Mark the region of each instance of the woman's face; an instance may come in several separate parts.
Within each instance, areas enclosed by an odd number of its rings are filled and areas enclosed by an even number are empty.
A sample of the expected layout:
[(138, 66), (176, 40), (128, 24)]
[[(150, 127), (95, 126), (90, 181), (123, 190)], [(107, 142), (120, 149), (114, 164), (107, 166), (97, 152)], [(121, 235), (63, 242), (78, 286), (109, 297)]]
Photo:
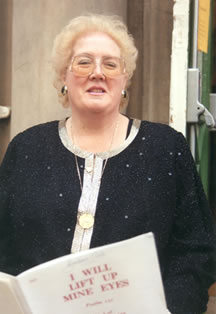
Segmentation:
[(116, 76), (108, 77), (102, 72), (101, 63), (105, 58), (110, 57), (118, 60), (121, 56), (120, 48), (113, 39), (106, 34), (101, 32), (91, 32), (85, 34), (77, 39), (73, 47), (73, 52), (72, 59), (77, 56), (90, 56), (91, 60), (97, 61), (91, 74), (85, 76), (81, 76), (72, 70), (68, 69), (66, 73), (65, 82), (68, 88), (68, 94), (69, 100), (72, 110), (76, 110), (82, 113), (86, 112), (99, 113), (108, 113), (114, 111), (118, 111), (121, 98), (121, 92), (125, 87), (127, 80), (127, 73), (121, 73)]

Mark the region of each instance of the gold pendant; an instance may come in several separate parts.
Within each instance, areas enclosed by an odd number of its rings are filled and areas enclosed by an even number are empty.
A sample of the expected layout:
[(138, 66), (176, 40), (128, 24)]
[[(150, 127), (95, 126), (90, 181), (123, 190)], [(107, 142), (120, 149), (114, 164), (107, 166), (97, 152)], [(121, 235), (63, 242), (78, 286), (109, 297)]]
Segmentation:
[(93, 227), (94, 223), (94, 216), (92, 214), (88, 213), (81, 213), (78, 217), (78, 222), (80, 226), (84, 229), (88, 229), (92, 227)]
[(86, 166), (85, 169), (88, 173), (91, 173), (92, 171), (92, 167), (90, 166)]

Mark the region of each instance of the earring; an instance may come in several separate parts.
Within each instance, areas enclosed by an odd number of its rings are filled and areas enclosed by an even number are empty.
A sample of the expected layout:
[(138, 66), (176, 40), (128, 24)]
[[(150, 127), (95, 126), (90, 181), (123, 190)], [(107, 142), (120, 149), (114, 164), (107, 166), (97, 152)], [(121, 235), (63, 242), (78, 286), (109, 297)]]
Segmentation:
[(122, 90), (121, 95), (123, 99), (124, 97), (124, 100), (127, 96), (127, 94), (126, 90)]
[(67, 94), (68, 90), (67, 86), (65, 85), (64, 84), (61, 90), (62, 95), (65, 96)]

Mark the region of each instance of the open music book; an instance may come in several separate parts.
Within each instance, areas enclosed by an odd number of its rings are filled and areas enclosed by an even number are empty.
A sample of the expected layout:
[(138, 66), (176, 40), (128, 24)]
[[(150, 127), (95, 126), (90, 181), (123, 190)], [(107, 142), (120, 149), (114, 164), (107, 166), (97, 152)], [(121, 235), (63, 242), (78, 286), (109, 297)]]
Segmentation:
[(141, 314), (145, 313), (152, 314), (163, 314), (167, 313), (165, 299), (153, 233), (148, 233), (143, 235), (135, 237), (131, 239), (73, 254), (64, 256), (32, 268), (22, 273), (15, 277), (4, 273), (0, 273), (0, 314), (6, 314), (90, 314)]

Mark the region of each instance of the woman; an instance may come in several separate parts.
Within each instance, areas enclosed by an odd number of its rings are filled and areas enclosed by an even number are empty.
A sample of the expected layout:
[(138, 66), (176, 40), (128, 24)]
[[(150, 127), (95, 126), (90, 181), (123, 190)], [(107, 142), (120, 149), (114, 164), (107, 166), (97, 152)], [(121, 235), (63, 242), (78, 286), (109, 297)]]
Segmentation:
[(10, 144), (1, 168), (0, 177), (0, 265), (1, 271), (17, 274), (33, 266), (66, 254), (72, 253), (118, 241), (151, 231), (155, 234), (168, 308), (174, 314), (201, 313), (205, 310), (207, 301), (207, 289), (213, 281), (213, 223), (195, 166), (184, 137), (168, 126), (128, 118), (120, 113), (119, 109), (128, 100), (126, 91), (135, 68), (137, 53), (134, 43), (125, 26), (118, 18), (96, 15), (89, 15), (73, 19), (56, 38), (53, 53), (53, 64), (55, 72), (54, 84), (58, 91), (60, 99), (64, 106), (71, 106), (71, 117), (63, 121), (56, 121), (36, 126), (16, 136)]

